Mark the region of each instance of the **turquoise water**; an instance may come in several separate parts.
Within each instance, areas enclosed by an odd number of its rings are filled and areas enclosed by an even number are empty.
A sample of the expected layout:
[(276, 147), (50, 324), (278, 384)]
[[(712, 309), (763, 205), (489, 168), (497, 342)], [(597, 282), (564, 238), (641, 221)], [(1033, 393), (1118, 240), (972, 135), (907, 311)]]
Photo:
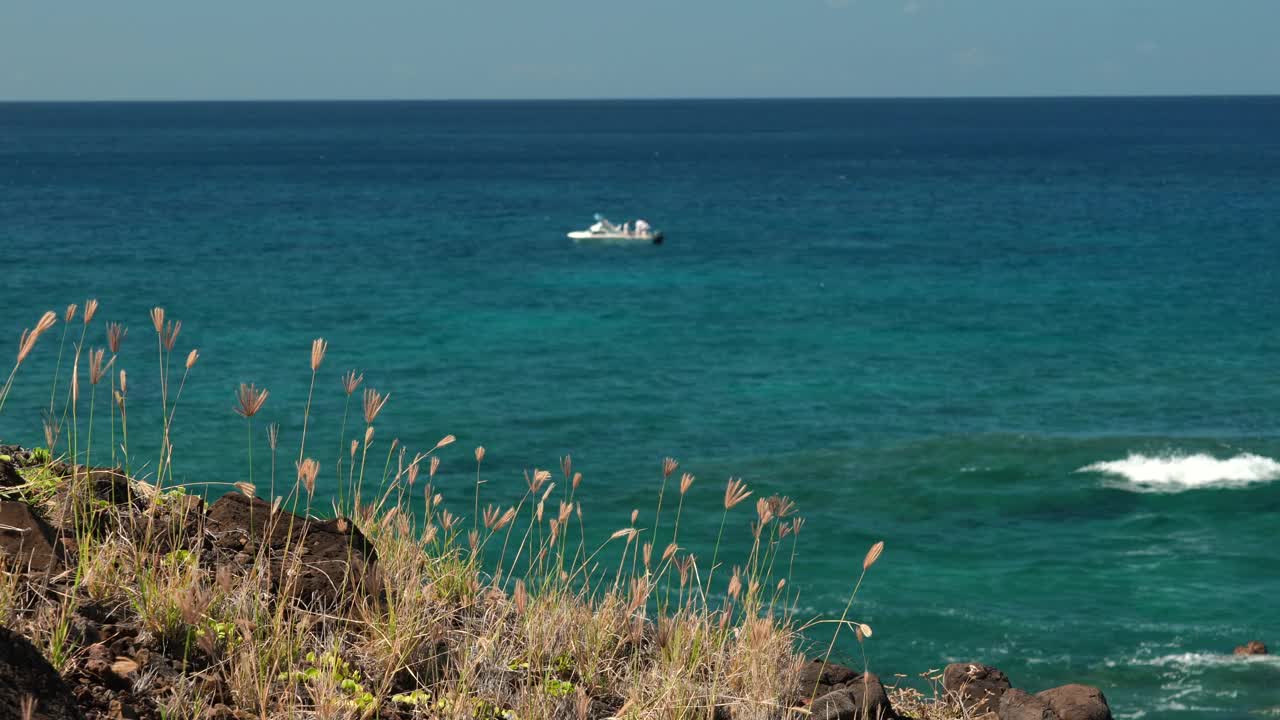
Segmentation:
[[(175, 474), (192, 483), (243, 479), (245, 423), (231, 411), (236, 383), (253, 381), (271, 391), (257, 427), (258, 485), (268, 473), (264, 424), (281, 422), (281, 445), (296, 454), (313, 336), (329, 339), (308, 445), (330, 472), (338, 450), (342, 371), (355, 366), (390, 397), (377, 437), (424, 449), (453, 432), (436, 484), (466, 513), (476, 445), (485, 445), (489, 499), (518, 499), (523, 468), (552, 468), (569, 452), (584, 477), (587, 521), (601, 533), (624, 526), (633, 507), (650, 519), (664, 455), (696, 475), (681, 535), (707, 561), (726, 477), (741, 476), (757, 493), (791, 495), (806, 518), (794, 580), (802, 614), (838, 613), (867, 546), (887, 541), (854, 613), (876, 630), (865, 648), (874, 671), (912, 675), (956, 659), (990, 661), (1032, 691), (1074, 680), (1102, 686), (1121, 718), (1243, 718), (1280, 705), (1280, 662), (1229, 658), (1231, 647), (1256, 638), (1280, 646), (1280, 564), (1274, 550), (1280, 513), (1280, 385), (1274, 378), (1280, 347), (1280, 98), (989, 101), (0, 105), (0, 240), (7, 271), (0, 287), (0, 332), (13, 340), (45, 310), (97, 296), (100, 318), (130, 325), (119, 364), (129, 371), (134, 456), (154, 454), (158, 380), (147, 308), (161, 304), (184, 325), (175, 352), (201, 351), (175, 417)], [(58, 346), (56, 330), (23, 368), (0, 421), (0, 438), (38, 445)], [(563, 233), (587, 225), (593, 212), (652, 221), (669, 237), (663, 247), (576, 247)], [(747, 505), (730, 522), (733, 552), (746, 550)]]

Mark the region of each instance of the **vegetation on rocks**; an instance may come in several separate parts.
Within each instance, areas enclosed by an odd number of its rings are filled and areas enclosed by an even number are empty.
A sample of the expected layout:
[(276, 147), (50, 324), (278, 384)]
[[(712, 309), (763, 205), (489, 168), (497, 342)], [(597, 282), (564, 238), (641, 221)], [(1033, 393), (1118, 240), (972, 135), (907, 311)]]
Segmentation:
[[(307, 446), (312, 392), (323, 392), (324, 339), (311, 346), (308, 400), (297, 448), (288, 448), (275, 425), (255, 425), (270, 400), (268, 389), (240, 384), (234, 408), (245, 420), (247, 470), (212, 504), (174, 483), (175, 409), (200, 357), (196, 349), (172, 363), (182, 325), (157, 307), (151, 313), (162, 432), (159, 457), (143, 460), (129, 442), (132, 378), (119, 355), (125, 327), (108, 323), (105, 348), (93, 349), (97, 303), (89, 300), (78, 322), (75, 305), (65, 311), (42, 448), (3, 449), (5, 511), (18, 523), (3, 545), (0, 623), (26, 636), (66, 681), (90, 717), (189, 718), (374, 717), (541, 718), (773, 718), (806, 716), (819, 688), (802, 683), (803, 649), (813, 649), (825, 667), (833, 646), (810, 648), (801, 632), (825, 626), (796, 619), (788, 569), (803, 522), (787, 497), (761, 497), (742, 480), (729, 479), (717, 510), (723, 520), (711, 562), (696, 558), (681, 545), (680, 518), (695, 478), (670, 458), (663, 462), (651, 512), (632, 511), (629, 521), (602, 539), (589, 537), (579, 496), (582, 476), (565, 456), (557, 473), (531, 468), (515, 498), (492, 498), (483, 479), (484, 448), (474, 448), (475, 492), (447, 500), (433, 487), (441, 449), (455, 442), (452, 434), (420, 452), (384, 439), (377, 420), (390, 395), (365, 387), (357, 370), (342, 375), (342, 389), (357, 415), (343, 417), (339, 460), (328, 469), (339, 488), (331, 519), (321, 520), (313, 503), (324, 459), (336, 453)], [(26, 359), (60, 318), (49, 312), (21, 338), (17, 361), (0, 392), (2, 410)], [(724, 528), (751, 519), (751, 551), (743, 558), (721, 551)], [(287, 482), (253, 476), (253, 453), (292, 465)], [(863, 640), (872, 630), (846, 613), (825, 625)], [(881, 554), (882, 542), (868, 551), (856, 584)]]
[[(1033, 696), (1012, 689), (1003, 672), (971, 663), (926, 676), (932, 695), (830, 662), (841, 634), (863, 644), (874, 632), (852, 616), (858, 590), (885, 548), (881, 541), (866, 551), (839, 619), (799, 619), (790, 575), (804, 523), (790, 498), (761, 495), (741, 479), (730, 478), (716, 495), (720, 523), (709, 563), (688, 551), (680, 522), (696, 478), (667, 457), (656, 480), (652, 514), (634, 508), (622, 526), (598, 539), (588, 534), (580, 493), (584, 478), (564, 456), (557, 471), (530, 469), (512, 498), (491, 491), (483, 478), (485, 449), (474, 448), (474, 487), (447, 500), (435, 485), (440, 451), (456, 442), (452, 434), (419, 451), (384, 439), (378, 420), (391, 395), (366, 387), (358, 370), (340, 376), (345, 403), (338, 449), (308, 447), (312, 398), (328, 385), (321, 374), (328, 343), (317, 338), (311, 346), (306, 407), (295, 453), (276, 424), (254, 425), (271, 398), (268, 389), (240, 383), (233, 408), (246, 423), (245, 471), (234, 470), (214, 502), (176, 483), (173, 473), (177, 407), (201, 355), (190, 349), (174, 383), (172, 358), (183, 325), (156, 307), (151, 313), (158, 381), (159, 454), (144, 461), (130, 444), (131, 382), (119, 352), (128, 331), (119, 323), (93, 324), (99, 304), (87, 301), (76, 330), (77, 306), (66, 308), (41, 448), (0, 447), (0, 720), (50, 718), (177, 720), (471, 718), (475, 720), (641, 718), (722, 720), (912, 718), (939, 720), (997, 714), (1006, 720), (1043, 709), (1045, 719), (1110, 718), (1097, 689), (1070, 685)], [(26, 360), (59, 319), (50, 311), (20, 337), (17, 361), (0, 390), (1, 412)], [(721, 544), (731, 519), (734, 527), (750, 523), (750, 551), (736, 557)], [(313, 504), (324, 470), (337, 493), (327, 520)], [(270, 479), (254, 476), (254, 450), (270, 458)], [(106, 347), (94, 349), (91, 338), (105, 331)], [(280, 463), (292, 467), (285, 481), (275, 471)], [(328, 469), (316, 458), (338, 457)]]

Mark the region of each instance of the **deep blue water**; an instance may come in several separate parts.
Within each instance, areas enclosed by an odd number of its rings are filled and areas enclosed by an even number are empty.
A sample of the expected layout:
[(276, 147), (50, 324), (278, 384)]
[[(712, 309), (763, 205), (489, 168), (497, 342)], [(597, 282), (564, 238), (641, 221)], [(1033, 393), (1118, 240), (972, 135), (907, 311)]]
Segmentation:
[[(465, 515), (473, 476), (472, 447), (484, 444), (488, 499), (517, 500), (523, 468), (551, 468), (572, 452), (589, 523), (602, 532), (626, 525), (632, 507), (651, 519), (665, 454), (696, 475), (680, 538), (707, 562), (726, 477), (741, 476), (756, 492), (791, 495), (806, 518), (794, 580), (802, 615), (839, 612), (866, 547), (879, 538), (888, 543), (853, 612), (876, 630), (865, 646), (873, 671), (913, 675), (957, 659), (990, 661), (1031, 691), (1074, 680), (1101, 686), (1121, 718), (1243, 718), (1280, 707), (1280, 662), (1231, 659), (1232, 646), (1257, 638), (1280, 646), (1280, 423), (1280, 304), (1280, 98), (1188, 99), (464, 103), (0, 104), (0, 333), (13, 340), (45, 310), (97, 296), (103, 304), (88, 343), (103, 345), (102, 320), (130, 325), (119, 364), (130, 372), (131, 448), (139, 463), (155, 454), (158, 373), (147, 309), (160, 304), (184, 324), (175, 354), (201, 349), (175, 418), (175, 474), (189, 483), (243, 479), (245, 422), (231, 411), (236, 383), (253, 381), (271, 390), (258, 424), (258, 486), (267, 474), (264, 424), (281, 422), (281, 466), (291, 466), (307, 391), (310, 338), (326, 336), (331, 346), (319, 379), (308, 449), (332, 472), (343, 406), (338, 374), (353, 366), (392, 398), (377, 424), (379, 439), (424, 449), (453, 432), (436, 483)], [(39, 445), (61, 329), (57, 327), (22, 369), (0, 420), (0, 438)], [(668, 233), (663, 247), (577, 247), (563, 234), (586, 225), (595, 211), (620, 221), (642, 216)], [(748, 545), (749, 502), (731, 515), (731, 563)], [(97, 462), (111, 442), (94, 439)]]

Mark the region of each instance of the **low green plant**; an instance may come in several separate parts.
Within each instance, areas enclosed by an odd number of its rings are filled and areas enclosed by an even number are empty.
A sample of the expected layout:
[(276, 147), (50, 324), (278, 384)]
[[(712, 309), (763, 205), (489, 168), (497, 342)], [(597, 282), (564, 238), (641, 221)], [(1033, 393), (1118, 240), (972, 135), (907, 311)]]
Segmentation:
[(18, 470), (25, 483), (16, 489), (21, 499), (31, 505), (39, 506), (55, 496), (63, 486), (66, 479), (53, 471), (47, 464), (34, 465)]
[(327, 651), (318, 655), (313, 651), (306, 654), (305, 659), (310, 666), (302, 670), (286, 671), (279, 673), (277, 680), (298, 683), (312, 684), (325, 680), (331, 681), (348, 699), (357, 710), (363, 711), (375, 705), (375, 697), (363, 686), (361, 673), (351, 667), (350, 663), (335, 652)]
[(575, 687), (573, 683), (565, 680), (561, 680), (554, 678), (547, 678), (543, 685), (543, 689), (544, 693), (552, 697), (561, 698), (565, 697), (574, 692)]
[(402, 693), (396, 694), (391, 697), (392, 702), (398, 704), (413, 707), (420, 707), (425, 708), (429, 706), (432, 696), (430, 692), (422, 689), (416, 689), (407, 693)]

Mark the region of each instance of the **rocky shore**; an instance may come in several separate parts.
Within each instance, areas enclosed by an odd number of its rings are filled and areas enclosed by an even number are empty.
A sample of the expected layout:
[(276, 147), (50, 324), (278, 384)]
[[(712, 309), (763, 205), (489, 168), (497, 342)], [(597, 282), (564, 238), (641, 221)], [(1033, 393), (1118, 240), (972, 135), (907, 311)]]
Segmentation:
[[(188, 715), (199, 720), (247, 720), (264, 716), (240, 705), (231, 677), (216, 671), (231, 645), (254, 637), (243, 619), (225, 626), (207, 621), (210, 592), (228, 592), (249, 580), (253, 567), (266, 564), (262, 591), (281, 612), (340, 607), (377, 598), (386, 591), (376, 544), (349, 519), (316, 520), (235, 491), (210, 503), (180, 491), (164, 493), (107, 468), (71, 468), (15, 446), (0, 446), (0, 559), (7, 568), (0, 603), (0, 720), (64, 719), (173, 720), (164, 699), (195, 689), (203, 704)], [(876, 675), (817, 660), (778, 671), (795, 675), (780, 687), (775, 707), (716, 707), (718, 720), (813, 717), (834, 720), (873, 718), (981, 718), (985, 720), (1108, 720), (1112, 715), (1102, 690), (1084, 685), (1068, 685), (1032, 693), (1016, 687), (1001, 670), (977, 662), (948, 664), (940, 678), (941, 691), (928, 698), (915, 691), (885, 687)], [(94, 536), (113, 535), (130, 548), (146, 548), (143, 564), (190, 563), (189, 572), (213, 579), (209, 590), (195, 583), (172, 602), (176, 633), (157, 626), (137, 602), (124, 601), (109, 577), (95, 577), (79, 544), (85, 543), (86, 507)], [(479, 704), (469, 709), (421, 701), (431, 670), (406, 662), (411, 671), (390, 680), (391, 702), (361, 702), (356, 691), (340, 690), (332, 713), (323, 712), (322, 699), (314, 699), (315, 717), (391, 718), (445, 717), (512, 718), (497, 706)], [(549, 706), (548, 717), (652, 717), (608, 697)], [(341, 677), (340, 687), (362, 687), (359, 673), (336, 661), (324, 669)], [(561, 679), (547, 678), (548, 688), (570, 687), (576, 672), (567, 669)], [(1266, 647), (1255, 641), (1235, 652), (1266, 653)], [(86, 497), (70, 498), (73, 475)], [(640, 634), (661, 635), (652, 625)]]

